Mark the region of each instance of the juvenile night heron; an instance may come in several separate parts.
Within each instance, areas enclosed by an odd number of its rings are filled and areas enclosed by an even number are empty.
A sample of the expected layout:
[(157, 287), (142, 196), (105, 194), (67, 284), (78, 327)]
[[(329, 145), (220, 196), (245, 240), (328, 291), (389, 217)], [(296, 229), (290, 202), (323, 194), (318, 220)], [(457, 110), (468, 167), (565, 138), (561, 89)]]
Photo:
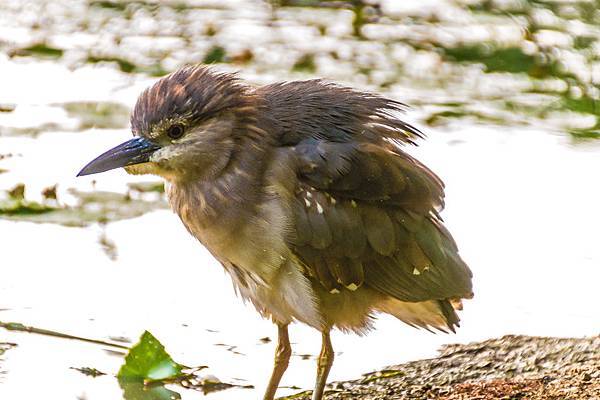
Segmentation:
[(243, 83), (234, 74), (216, 72), (204, 66), (187, 66), (163, 78), (141, 94), (131, 116), (132, 139), (104, 153), (84, 167), (78, 175), (87, 175), (121, 167), (134, 174), (155, 174), (166, 178), (170, 204), (190, 233), (202, 243), (230, 274), (239, 295), (252, 302), (260, 314), (278, 325), (278, 341), (273, 372), (263, 399), (272, 400), (291, 354), (287, 325), (297, 320), (322, 332), (322, 346), (312, 400), (321, 399), (334, 356), (329, 334), (333, 327), (362, 334), (371, 329), (374, 313), (388, 313), (413, 326), (452, 332), (460, 323), (456, 313), (462, 298), (472, 298), (471, 271), (459, 256), (457, 246), (437, 214), (443, 207), (443, 183), (434, 173), (399, 147), (421, 137), (420, 131), (397, 117), (405, 106), (397, 101), (318, 80), (278, 83), (257, 87)]

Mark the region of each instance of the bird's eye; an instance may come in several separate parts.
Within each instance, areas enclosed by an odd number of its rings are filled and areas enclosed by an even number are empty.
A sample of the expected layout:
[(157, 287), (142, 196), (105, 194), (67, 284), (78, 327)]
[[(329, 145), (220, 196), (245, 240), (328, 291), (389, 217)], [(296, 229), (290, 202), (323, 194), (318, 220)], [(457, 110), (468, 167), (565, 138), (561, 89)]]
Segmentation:
[(172, 139), (178, 139), (182, 137), (184, 133), (184, 127), (180, 124), (174, 124), (168, 128), (167, 133), (168, 137)]

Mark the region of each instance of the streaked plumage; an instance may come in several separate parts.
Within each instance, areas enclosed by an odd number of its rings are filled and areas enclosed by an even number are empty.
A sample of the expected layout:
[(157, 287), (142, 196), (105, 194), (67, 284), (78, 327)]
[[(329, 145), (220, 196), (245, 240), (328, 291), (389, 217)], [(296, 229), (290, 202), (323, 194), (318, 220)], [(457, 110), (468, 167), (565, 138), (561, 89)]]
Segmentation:
[[(437, 214), (443, 209), (443, 183), (433, 172), (401, 149), (401, 145), (411, 144), (422, 135), (417, 129), (399, 119), (404, 104), (383, 97), (316, 80), (252, 87), (232, 75), (199, 66), (183, 68), (159, 81), (141, 95), (131, 116), (132, 132), (160, 147), (145, 163), (125, 167), (132, 173), (154, 173), (167, 178), (169, 201), (187, 228), (225, 267), (242, 297), (252, 302), (260, 313), (279, 325), (280, 339), (275, 371), (264, 399), (271, 399), (289, 359), (286, 325), (296, 320), (322, 331), (324, 342), (314, 400), (320, 398), (333, 355), (327, 334), (332, 327), (362, 333), (370, 329), (373, 315), (380, 311), (391, 314), (413, 326), (453, 331), (460, 321), (455, 311), (462, 298), (472, 298), (471, 272), (458, 254), (457, 246)], [(176, 123), (186, 131), (182, 138), (170, 139), (165, 132)]]

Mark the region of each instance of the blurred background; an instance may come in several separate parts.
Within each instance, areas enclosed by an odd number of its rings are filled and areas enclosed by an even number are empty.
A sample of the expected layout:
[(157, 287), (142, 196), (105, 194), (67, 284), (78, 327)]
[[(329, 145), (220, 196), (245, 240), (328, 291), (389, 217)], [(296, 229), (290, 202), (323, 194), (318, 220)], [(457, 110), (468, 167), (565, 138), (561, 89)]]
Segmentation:
[[(379, 318), (376, 331), (364, 338), (336, 333), (333, 338), (337, 360), (330, 379), (349, 379), (388, 365), (433, 356), (443, 343), (462, 343), (510, 334), (577, 337), (598, 334), (600, 323), (599, 215), (600, 139), (600, 2), (596, 0), (471, 0), (233, 1), (1, 0), (0, 5), (0, 319), (98, 339), (134, 342), (146, 328), (156, 335), (177, 361), (189, 365), (208, 365), (207, 373), (232, 384), (255, 385), (256, 389), (232, 389), (207, 395), (212, 399), (257, 398), (272, 366), (274, 327), (235, 297), (231, 283), (211, 256), (192, 239), (168, 208), (160, 179), (151, 176), (133, 177), (120, 170), (92, 177), (74, 178), (81, 167), (101, 152), (129, 138), (128, 114), (139, 93), (159, 77), (189, 63), (206, 63), (224, 71), (239, 71), (241, 77), (256, 84), (319, 77), (383, 94), (412, 106), (405, 118), (429, 135), (418, 148), (408, 150), (438, 173), (447, 184), (447, 210), (442, 214), (474, 273), (475, 298), (465, 304), (462, 327), (456, 335), (436, 335), (412, 329), (391, 318)], [(0, 398), (120, 399), (123, 395), (114, 375), (123, 358), (97, 345), (0, 330)], [(280, 395), (311, 387), (320, 336), (309, 328), (294, 325), (290, 334), (295, 352)], [(72, 368), (94, 367), (109, 375), (93, 379)], [(184, 399), (204, 398), (202, 392), (173, 388)]]

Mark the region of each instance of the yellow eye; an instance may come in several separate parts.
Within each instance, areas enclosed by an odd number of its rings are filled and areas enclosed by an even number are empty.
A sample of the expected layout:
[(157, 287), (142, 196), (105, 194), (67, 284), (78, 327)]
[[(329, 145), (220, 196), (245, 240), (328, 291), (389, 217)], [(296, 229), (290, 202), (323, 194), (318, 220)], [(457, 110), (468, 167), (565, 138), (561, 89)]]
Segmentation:
[(172, 139), (178, 139), (182, 137), (184, 133), (184, 129), (183, 125), (179, 124), (175, 124), (171, 126), (170, 126), (167, 131), (167, 136)]

